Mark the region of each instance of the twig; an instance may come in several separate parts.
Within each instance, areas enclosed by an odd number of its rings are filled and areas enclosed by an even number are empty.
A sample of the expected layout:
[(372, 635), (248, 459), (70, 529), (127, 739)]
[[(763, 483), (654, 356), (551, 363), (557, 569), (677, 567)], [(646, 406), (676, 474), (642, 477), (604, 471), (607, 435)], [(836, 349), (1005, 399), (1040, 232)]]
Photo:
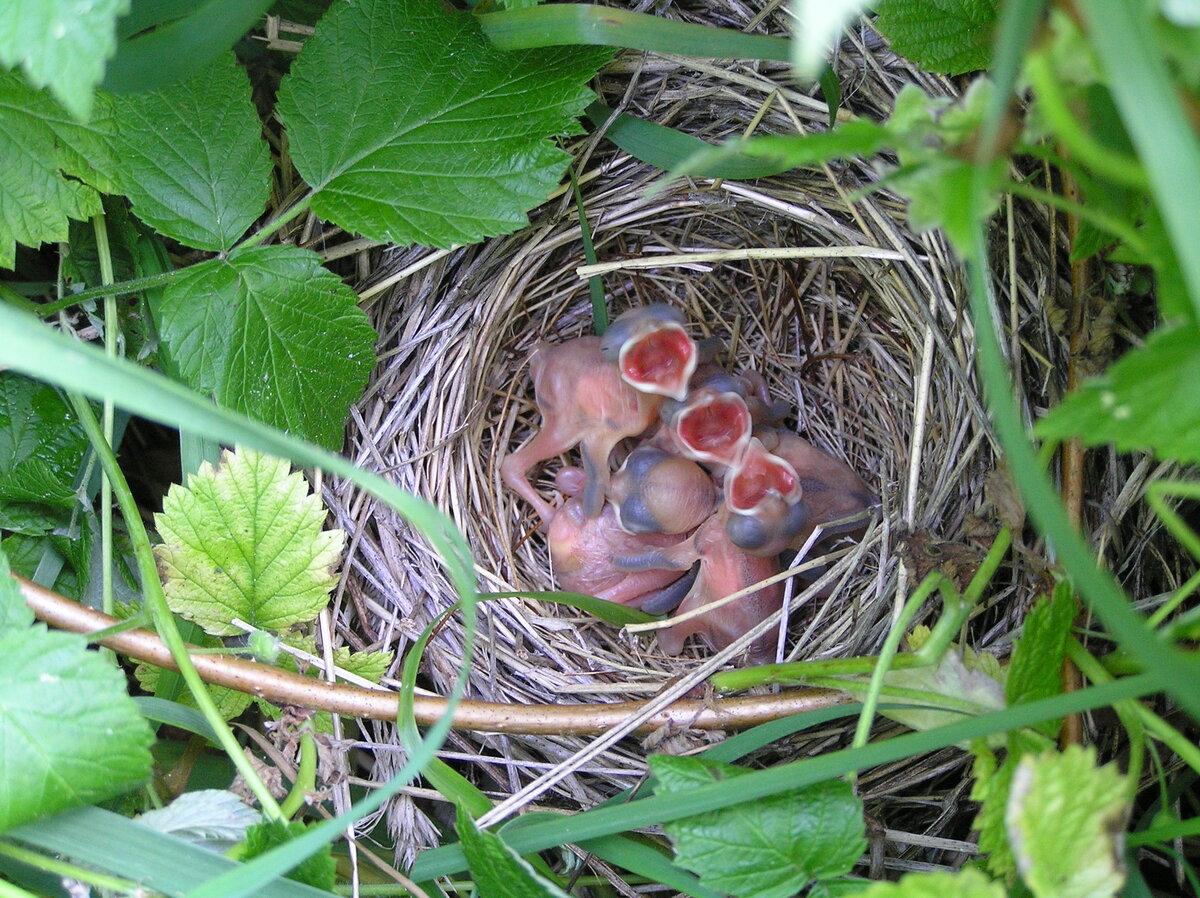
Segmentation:
[[(339, 683), (331, 683), (226, 655), (191, 655), (195, 667), (206, 683), (224, 686), (276, 703), (378, 720), (396, 720), (397, 693), (389, 690), (370, 690)], [(457, 729), (524, 734), (581, 735), (607, 731), (646, 706), (643, 702), (561, 705), (530, 705), (460, 701), (451, 724)], [(777, 694), (710, 701), (680, 700), (637, 725), (636, 732), (649, 732), (665, 726), (711, 730), (742, 729), (798, 713), (828, 707), (847, 701), (843, 693), (823, 689), (799, 689)], [(17, 578), (24, 597), (39, 619), (60, 629), (86, 634), (105, 629), (118, 621), (22, 578)], [(175, 665), (165, 644), (151, 631), (136, 629), (105, 637), (103, 644), (128, 657), (172, 670)], [(439, 696), (414, 696), (415, 717), (419, 725), (430, 725), (444, 714), (447, 700)]]

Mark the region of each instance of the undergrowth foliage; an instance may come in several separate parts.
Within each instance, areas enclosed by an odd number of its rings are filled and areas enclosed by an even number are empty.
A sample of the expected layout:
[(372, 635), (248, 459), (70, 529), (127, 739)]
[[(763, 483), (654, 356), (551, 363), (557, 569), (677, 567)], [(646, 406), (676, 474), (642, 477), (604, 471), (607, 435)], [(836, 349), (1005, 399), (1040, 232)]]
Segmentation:
[[(450, 718), (420, 737), (411, 706), (425, 635), (405, 660), (398, 714), (411, 759), (395, 778), (331, 820), (315, 824), (317, 736), (331, 726), (328, 714), (296, 730), (298, 765), (282, 802), (225, 724), (252, 702), (250, 694), (204, 687), (182, 641), (292, 669), (316, 648), (311, 622), (325, 608), (342, 542), (291, 461), (343, 475), (396, 507), (438, 550), (474, 624), (474, 578), (464, 540), (436, 510), (330, 455), (375, 363), (374, 336), (355, 294), (310, 248), (274, 241), (306, 212), (377, 242), (447, 248), (514, 231), (563, 179), (596, 71), (617, 46), (680, 54), (788, 59), (787, 41), (579, 5), (518, 2), (457, 13), (432, 0), (290, 0), (275, 11), (316, 22), (267, 110), (256, 104), (241, 37), (270, 4), (217, 0), (191, 8), (166, 0), (10, 0), (0, 11), (0, 185), (0, 627), (0, 868), (5, 894), (47, 890), (47, 874), (112, 894), (325, 895), (342, 879), (330, 847), (344, 827), (372, 812), (420, 772), (458, 809), (457, 828), (407, 872), (429, 894), (446, 894), (437, 880), (469, 870), (480, 895), (559, 896), (571, 890), (562, 868), (537, 852), (574, 842), (618, 868), (693, 896), (865, 895), (1094, 896), (1149, 893), (1122, 838), (1139, 810), (1130, 842), (1147, 849), (1200, 833), (1199, 821), (1174, 817), (1177, 766), (1200, 772), (1194, 741), (1138, 698), (1160, 692), (1197, 717), (1194, 576), (1143, 618), (1071, 528), (1017, 416), (993, 328), (983, 228), (1005, 193), (1047, 204), (1075, 220), (1072, 258), (1140, 266), (1155, 278), (1157, 327), (1135, 348), (1035, 424), (1035, 437), (1145, 451), (1164, 461), (1200, 461), (1200, 401), (1191, 381), (1200, 353), (1200, 144), (1187, 115), (1200, 92), (1200, 22), (1186, 4), (1095, 0), (1068, 13), (1031, 0), (883, 0), (875, 23), (896, 49), (933, 72), (977, 74), (953, 104), (906, 86), (887, 121), (844, 120), (822, 134), (751, 136), (720, 148), (623, 115), (609, 122), (617, 145), (679, 175), (744, 177), (879, 153), (881, 180), (908, 199), (913, 229), (943, 228), (969, 267), (981, 365), (1000, 436), (1033, 519), (1059, 555), (1058, 586), (1032, 608), (1008, 664), (958, 642), (1010, 543), (1005, 531), (965, 591), (935, 572), (912, 593), (879, 657), (730, 672), (714, 680), (721, 690), (779, 681), (832, 684), (863, 704), (761, 727), (694, 758), (651, 757), (648, 789), (568, 817), (531, 814), (501, 834), (475, 825), (493, 802), (435, 755)], [(855, 772), (951, 744), (973, 753), (980, 860), (969, 869), (870, 883), (856, 876), (867, 838)], [(130, 699), (120, 668), (80, 637), (36, 624), (13, 572), (120, 618), (112, 632), (152, 622), (180, 672), (141, 663), (135, 676), (154, 699)], [(180, 427), (188, 485), (171, 488), (152, 543), (113, 454), (132, 412)], [(744, 754), (784, 735), (857, 712), (860, 724), (851, 748), (761, 771), (735, 765)], [(217, 789), (181, 792), (195, 759), (152, 781), (152, 752), (170, 752), (149, 722), (169, 721), (226, 752)], [(1065, 716), (1111, 704), (1130, 742), (1124, 772), (1089, 748), (1055, 749)], [(1194, 484), (1155, 483), (1148, 500), (1181, 544), (1200, 561), (1200, 541), (1172, 503), (1198, 497)], [(796, 20), (839, 31), (862, 4), (796, 0)], [(1081, 596), (1119, 649), (1096, 658), (1072, 629)], [(335, 665), (377, 683), (389, 657), (341, 650)], [(1036, 187), (1013, 162), (1034, 159), (1073, 184), (1070, 195)], [(867, 739), (877, 709), (915, 731), (880, 744)], [(913, 618), (936, 593), (944, 607), (933, 629), (909, 629)], [(821, 71), (812, 36), (794, 44), (799, 71)], [(225, 790), (235, 767), (258, 806), (252, 812)], [(1062, 695), (1064, 658), (1085, 676), (1088, 688)], [(838, 89), (826, 70), (821, 86), (835, 123)], [(650, 841), (630, 831), (660, 825), (669, 841)], [(1182, 874), (1198, 882), (1187, 855), (1174, 857)], [(279, 198), (294, 169), (303, 185)], [(1156, 763), (1143, 792), (1145, 754)]]

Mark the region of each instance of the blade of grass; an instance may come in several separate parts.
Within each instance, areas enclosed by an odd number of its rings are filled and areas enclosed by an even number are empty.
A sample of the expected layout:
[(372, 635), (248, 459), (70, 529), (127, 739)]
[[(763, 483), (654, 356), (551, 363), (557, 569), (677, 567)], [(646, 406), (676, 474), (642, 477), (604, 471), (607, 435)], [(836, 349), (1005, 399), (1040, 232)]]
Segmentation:
[[(522, 854), (667, 822), (763, 798), (861, 770), (1072, 713), (1077, 713), (1160, 690), (1159, 679), (1153, 674), (1143, 674), (1115, 682), (1009, 708), (923, 732), (915, 732), (855, 749), (846, 749), (679, 793), (650, 797), (625, 804), (602, 807), (563, 819), (530, 825), (505, 838), (511, 847)], [(467, 868), (460, 849), (452, 845), (422, 853), (413, 868), (412, 877), (420, 881), (455, 873)]]
[(1168, 70), (1164, 51), (1156, 44), (1147, 7), (1130, 0), (1089, 0), (1078, 8), (1088, 27), (1093, 46), (1108, 77), (1107, 83), (1128, 132), (1149, 178), (1151, 191), (1161, 210), (1186, 283), (1194, 318), (1200, 318), (1200, 249), (1194, 238), (1200, 231), (1200, 144)]
[(108, 63), (102, 88), (115, 93), (154, 90), (185, 79), (198, 72), (221, 53), (231, 48), (271, 6), (273, 0), (210, 0), (194, 7), (190, 14), (120, 44), (116, 54)]
[(612, 46), (671, 54), (712, 58), (745, 58), (790, 61), (789, 41), (785, 38), (747, 34), (736, 30), (679, 22), (652, 15), (587, 4), (557, 4), (478, 15), (484, 35), (499, 48), (509, 50), (576, 44)]
[(696, 177), (746, 180), (771, 176), (788, 170), (794, 166), (787, 160), (746, 156), (734, 148), (722, 148), (672, 128), (622, 113), (616, 113), (597, 100), (587, 107), (586, 114), (597, 127), (607, 126), (604, 135), (626, 153), (644, 162), (667, 171), (675, 170), (684, 162), (706, 151), (718, 157), (689, 167), (687, 173)]
[(580, 846), (605, 861), (694, 898), (722, 898), (719, 894), (701, 885), (697, 876), (675, 865), (670, 858), (646, 843), (627, 836), (613, 835), (590, 840)]
[[(225, 872), (241, 866), (235, 861), (101, 808), (85, 807), (49, 817), (6, 832), (6, 837), (137, 882), (142, 885), (174, 896), (182, 895)], [(262, 885), (258, 894), (262, 898), (329, 898), (326, 892), (287, 879), (277, 879)]]
[(1162, 842), (1166, 842), (1181, 838), (1193, 837), (1200, 834), (1200, 817), (1194, 817), (1189, 819), (1170, 823), (1140, 832), (1126, 834), (1126, 845), (1131, 848)]
[[(1014, 402), (1012, 385), (994, 328), (983, 214), (973, 214), (972, 245), (957, 247), (967, 263), (979, 365), (997, 434), (1031, 518), (1057, 551), (1060, 562), (1074, 580), (1082, 596), (1123, 648), (1146, 668), (1161, 676), (1164, 689), (1195, 719), (1200, 719), (1200, 693), (1194, 687), (1200, 676), (1200, 662), (1163, 643), (1148, 626), (1114, 578), (1098, 566), (1092, 550), (1071, 523), (1053, 485), (1036, 456)], [(986, 162), (993, 157), (1021, 59), (1042, 13), (1042, 0), (1018, 0), (1002, 7), (994, 50), (992, 76), (996, 86), (981, 128), (971, 196), (975, 211), (985, 209), (989, 185)], [(1119, 0), (1101, 0), (1103, 6), (1125, 7)], [(1193, 301), (1200, 297), (1200, 270), (1198, 266), (1196, 291)], [(1154, 184), (1157, 164), (1151, 164), (1149, 173)], [(1195, 186), (1200, 190), (1200, 166)], [(1200, 205), (1191, 211), (1200, 217)], [(1195, 255), (1200, 267), (1200, 252)]]
[(644, 623), (661, 620), (662, 616), (655, 616), (639, 610), (584, 594), (565, 591), (508, 591), (500, 593), (481, 593), (478, 600), (485, 601), (499, 598), (516, 597), (528, 598), (580, 609), (608, 623), (618, 626), (634, 623)]
[[(597, 257), (582, 195), (575, 170), (575, 165), (570, 165), (568, 169), (573, 197), (580, 226), (582, 244), (586, 261), (593, 265), (597, 263)], [(597, 336), (603, 336), (608, 327), (608, 318), (602, 279), (598, 274), (587, 278), (593, 313), (593, 330)]]
[[(265, 819), (281, 818), (280, 810), (268, 788), (243, 752), (194, 665), (168, 605), (158, 576), (157, 563), (130, 488), (102, 431), (99, 422), (85, 398), (71, 391), (69, 397), (77, 419), (86, 433), (126, 522), (142, 580), (145, 606), (149, 611), (160, 639), (167, 645), (197, 706), (218, 738), (219, 743), (243, 777), (248, 788), (258, 800)], [(104, 358), (111, 364), (119, 360), (105, 353)]]
[(149, 720), (165, 724), (194, 733), (203, 737), (214, 745), (219, 745), (219, 740), (214, 730), (197, 710), (174, 701), (151, 696), (135, 696), (134, 700), (140, 713)]
[(119, 40), (125, 40), (142, 31), (184, 16), (194, 10), (196, 0), (138, 0), (127, 14), (117, 20), (117, 32)]

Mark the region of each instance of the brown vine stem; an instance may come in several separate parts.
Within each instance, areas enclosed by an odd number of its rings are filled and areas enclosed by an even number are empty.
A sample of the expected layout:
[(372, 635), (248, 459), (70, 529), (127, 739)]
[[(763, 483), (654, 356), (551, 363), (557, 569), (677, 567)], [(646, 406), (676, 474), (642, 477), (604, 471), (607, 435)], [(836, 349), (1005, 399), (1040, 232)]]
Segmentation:
[[(341, 683), (332, 683), (231, 656), (194, 654), (190, 657), (205, 682), (238, 690), (276, 703), (364, 718), (395, 720), (398, 694), (388, 690), (370, 690)], [(506, 704), (464, 700), (455, 709), (452, 725), (457, 729), (518, 734), (584, 735), (605, 732), (642, 708), (641, 702), (552, 705)], [(707, 730), (742, 729), (798, 713), (828, 707), (850, 700), (843, 692), (824, 689), (795, 689), (776, 694), (705, 700), (680, 700), (645, 722), (638, 731), (650, 731), (666, 726)], [(86, 635), (117, 625), (119, 621), (17, 576), (25, 600), (39, 619), (56, 628)], [(101, 643), (127, 657), (169, 669), (176, 669), (166, 645), (151, 631), (136, 629), (112, 634)], [(448, 703), (443, 697), (416, 695), (414, 701), (416, 722), (428, 726), (444, 714)]]
[[(1070, 273), (1071, 293), (1068, 318), (1069, 338), (1069, 354), (1066, 389), (1068, 393), (1074, 392), (1080, 381), (1079, 360), (1084, 349), (1088, 294), (1091, 288), (1092, 274), (1090, 259), (1071, 261)], [(1063, 443), (1061, 462), (1063, 500), (1072, 523), (1079, 529), (1083, 520), (1085, 481), (1084, 477), (1085, 451), (1080, 438), (1073, 438)], [(1066, 716), (1061, 736), (1062, 746), (1083, 743), (1083, 722), (1080, 714)], [(1064, 656), (1062, 674), (1064, 692), (1072, 692), (1083, 688), (1082, 675), (1070, 658)], [(1064, 192), (1071, 200), (1080, 201), (1078, 186), (1068, 172), (1062, 172)], [(1080, 223), (1077, 216), (1068, 216), (1069, 246), (1073, 249), (1077, 241)]]

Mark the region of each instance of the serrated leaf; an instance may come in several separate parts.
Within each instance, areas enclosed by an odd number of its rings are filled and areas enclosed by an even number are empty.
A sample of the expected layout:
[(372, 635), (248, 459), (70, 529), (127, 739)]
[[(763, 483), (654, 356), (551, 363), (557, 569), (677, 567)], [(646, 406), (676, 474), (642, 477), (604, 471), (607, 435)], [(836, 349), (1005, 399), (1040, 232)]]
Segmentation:
[(121, 95), (115, 98), (113, 147), (122, 162), (117, 171), (122, 192), (128, 195), (139, 217), (163, 234), (192, 247), (212, 251), (228, 251), (264, 209), (268, 197), (271, 162), (251, 96), (249, 79), (229, 51), (189, 80), (157, 91)]
[[(254, 700), (250, 694), (219, 685), (208, 685), (207, 690), (223, 720), (231, 720), (241, 715)], [(147, 663), (138, 663), (133, 670), (140, 687), (148, 693), (157, 694), (163, 669)], [(174, 699), (186, 707), (197, 708), (195, 700), (190, 691), (185, 689)], [(223, 644), (220, 640), (213, 638), (200, 640), (201, 645), (208, 648), (220, 648)]]
[(1035, 426), (1036, 433), (1043, 438), (1064, 439), (1077, 436), (1088, 446), (1113, 443), (1119, 451), (1149, 450), (1161, 458), (1193, 463), (1200, 460), (1200, 393), (1194, 387), (1200, 375), (1200, 329), (1189, 323), (1154, 331), (1143, 346), (1127, 352), (1100, 377), (1090, 381), (1066, 399)]
[[(347, 647), (339, 647), (333, 651), (333, 661), (335, 666), (377, 684), (381, 681), (394, 659), (393, 652), (355, 652)], [(317, 732), (333, 734), (332, 714), (326, 711), (318, 711), (311, 717), (311, 725)], [(312, 654), (317, 654), (315, 640), (307, 638), (288, 638), (284, 641), (296, 648), (300, 648)], [(277, 720), (283, 712), (280, 707), (262, 699), (255, 699), (256, 703), (265, 715)], [(294, 656), (284, 653), (279, 656), (278, 667), (299, 673), (299, 664)], [(309, 666), (304, 674), (318, 679), (322, 675), (316, 666)]]
[(877, 882), (860, 891), (852, 893), (853, 898), (949, 898), (1005, 898), (1007, 891), (1001, 883), (989, 880), (984, 874), (974, 868), (968, 868), (955, 873), (908, 873), (897, 882)]
[[(886, 674), (885, 685), (923, 691), (970, 702), (986, 710), (997, 710), (1004, 707), (1004, 687), (997, 679), (982, 670), (967, 668), (960, 651), (952, 650), (946, 652), (936, 665), (918, 668), (891, 670)], [(926, 730), (962, 719), (962, 712), (932, 709), (926, 706), (909, 710), (893, 707), (910, 701), (904, 698), (888, 697), (888, 703), (893, 706), (880, 713), (915, 730)]]
[(1014, 774), (1005, 819), (1021, 876), (1036, 898), (1103, 898), (1117, 894), (1125, 880), (1122, 839), (1129, 811), (1130, 785), (1112, 763), (1097, 768), (1095, 748), (1070, 745), (1061, 754), (1052, 751), (1023, 757)]
[[(1059, 583), (1051, 597), (1037, 602), (1026, 617), (1020, 636), (1015, 644), (1005, 689), (1006, 701), (1010, 706), (1056, 695), (1062, 691), (1062, 664), (1073, 620), (1077, 612), (1077, 606), (1070, 584)], [(1047, 735), (1052, 737), (1057, 731), (1061, 721), (1051, 720), (1038, 725), (1037, 729)]]
[[(909, 223), (913, 230), (920, 232), (936, 228), (941, 228), (957, 247), (968, 246), (974, 224), (970, 200), (974, 176), (974, 166), (948, 156), (944, 156), (899, 172), (889, 181), (890, 186), (910, 200), (908, 215)], [(992, 193), (980, 212), (989, 215), (999, 207), (999, 198)], [(995, 182), (1004, 175), (1000, 164), (993, 163), (991, 180)]]
[[(276, 820), (269, 820), (249, 827), (241, 856), (242, 861), (248, 861), (304, 833), (308, 828), (303, 822), (297, 821), (286, 823)], [(288, 878), (328, 892), (333, 892), (336, 868), (330, 845), (326, 845), (307, 857), (286, 874)]]
[(175, 278), (154, 307), (163, 352), (185, 383), (214, 397), (218, 403), (331, 448), (340, 448), (349, 405), (359, 397), (373, 366), (375, 333), (356, 304), (357, 296), (322, 265), (315, 253), (293, 246), (249, 247), (193, 266)]
[[(37, 576), (38, 569), (47, 551), (57, 553), (51, 537), (43, 536), (28, 536), (21, 534), (13, 534), (0, 541), (0, 547), (8, 555), (13, 572), (32, 580)], [(77, 573), (71, 566), (63, 564), (50, 587), (53, 591), (78, 601), (82, 587)]]
[(125, 690), (125, 680), (120, 670), (96, 653), (88, 651), (86, 641), (78, 635), (47, 631), (44, 624), (22, 629), (6, 629), (0, 633), (0, 831), (58, 811), (111, 798), (138, 785), (149, 776), (152, 759), (148, 749), (154, 736)]
[(85, 158), (98, 160), (105, 157), (105, 150), (89, 129), (77, 126), (47, 94), (33, 90), (18, 73), (0, 73), (0, 158), (5, 161), (0, 167), (0, 268), (12, 268), (15, 262), (15, 242), (36, 248), (43, 242), (55, 242), (67, 239), (69, 218), (84, 220), (100, 211), (100, 196), (91, 185), (104, 186), (105, 179), (97, 175)]
[(235, 617), (257, 628), (280, 630), (315, 617), (325, 605), (336, 579), (331, 572), (339, 557), (343, 538), (342, 530), (322, 531), (325, 511), (318, 497), (311, 495), (302, 474), (290, 472), (290, 463), (249, 449), (224, 452), (219, 470), (206, 463), (188, 480), (188, 487), (172, 486), (164, 500), (164, 511), (154, 517), (164, 544), (155, 548), (164, 574), (164, 587), (170, 608), (214, 635), (233, 635), (243, 632), (229, 623)]
[(456, 828), (479, 895), (483, 898), (568, 898), (567, 894), (540, 874), (527, 862), (509, 848), (498, 834), (478, 829), (467, 812), (461, 808), (457, 812)]
[(74, 0), (9, 0), (0, 5), (0, 67), (8, 68), (20, 64), (22, 70), (35, 87), (48, 87), (60, 103), (77, 119), (86, 120), (92, 111), (94, 89), (103, 76), (106, 62), (116, 48), (115, 19), (129, 10), (131, 0), (93, 0), (84, 4)]
[(548, 138), (580, 132), (576, 118), (593, 97), (584, 85), (610, 53), (575, 47), (505, 53), (489, 45), (471, 13), (448, 11), (435, 0), (356, 0), (334, 6), (318, 25), (281, 85), (277, 110), (289, 133), (291, 156), (302, 176), (316, 191), (312, 208), (321, 217), (381, 242), (447, 247), (510, 232), (526, 224), (526, 211), (546, 199), (563, 174), (569, 157)]
[[(677, 863), (698, 874), (706, 887), (748, 898), (788, 898), (813, 880), (835, 878), (848, 872), (867, 847), (862, 804), (845, 781), (832, 780), (753, 802), (676, 821), (663, 827), (675, 846)], [(691, 788), (741, 776), (750, 771), (732, 765), (695, 759), (660, 755), (648, 758), (661, 792), (684, 792)]]
[(243, 840), (248, 828), (261, 820), (260, 813), (249, 807), (237, 796), (227, 790), (205, 789), (182, 794), (164, 808), (149, 811), (136, 817), (137, 822), (159, 831), (217, 851), (222, 851)]
[(1008, 841), (1005, 814), (1014, 772), (1022, 756), (1042, 750), (1047, 746), (1045, 740), (1039, 741), (1033, 731), (1015, 730), (1006, 734), (1007, 752), (1003, 762), (997, 763), (996, 757), (983, 741), (972, 744), (971, 750), (974, 755), (972, 799), (980, 805), (974, 821), (974, 828), (979, 831), (979, 847), (986, 869), (995, 876), (1008, 879), (1016, 870), (1016, 861)]
[(65, 403), (54, 388), (11, 372), (0, 372), (0, 528), (37, 535), (46, 532), (67, 521), (76, 503), (73, 482), (79, 473), (88, 445), (86, 436)]
[(883, 0), (877, 6), (876, 26), (888, 39), (896, 52), (907, 57), (927, 70), (952, 76), (989, 67), (992, 36), (997, 16), (997, 0)]
[(12, 575), (6, 553), (0, 548), (0, 634), (14, 630), (23, 630), (34, 622), (34, 614), (25, 602), (19, 585)]

